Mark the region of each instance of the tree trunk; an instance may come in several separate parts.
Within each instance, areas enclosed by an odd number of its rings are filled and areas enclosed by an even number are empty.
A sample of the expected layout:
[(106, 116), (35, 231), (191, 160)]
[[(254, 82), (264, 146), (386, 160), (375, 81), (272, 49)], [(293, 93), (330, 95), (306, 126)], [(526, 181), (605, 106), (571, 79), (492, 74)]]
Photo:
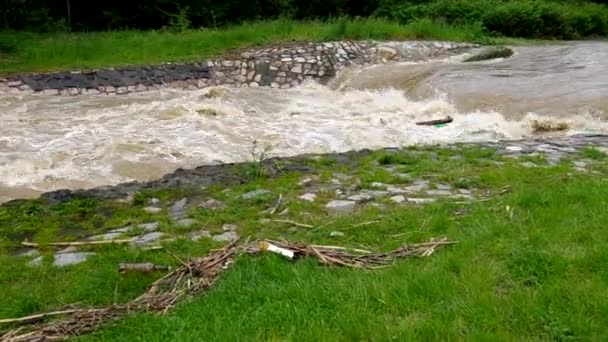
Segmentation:
[(67, 12), (67, 21), (68, 31), (71, 31), (71, 11), (70, 0), (66, 0)]

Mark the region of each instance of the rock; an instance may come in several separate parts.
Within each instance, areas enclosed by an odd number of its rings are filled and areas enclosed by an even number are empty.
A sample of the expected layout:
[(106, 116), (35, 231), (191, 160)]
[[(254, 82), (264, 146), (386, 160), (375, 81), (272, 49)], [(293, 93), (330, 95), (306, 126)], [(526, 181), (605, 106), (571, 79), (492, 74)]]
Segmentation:
[(343, 200), (332, 200), (326, 205), (326, 209), (331, 213), (338, 214), (345, 214), (354, 212), (356, 207), (356, 203), (355, 201)]
[(398, 52), (397, 51), (397, 50), (393, 48), (388, 46), (381, 45), (377, 47), (377, 54), (382, 58), (389, 60), (396, 56)]
[(225, 224), (222, 226), (222, 230), (225, 232), (230, 231), (236, 231), (238, 228), (238, 226), (234, 224)]
[(582, 169), (586, 168), (588, 164), (586, 162), (582, 161), (574, 161), (573, 164), (576, 168), (582, 168)]
[(402, 203), (406, 201), (406, 198), (402, 195), (398, 195), (390, 198), (391, 201), (398, 204)]
[(224, 208), (224, 203), (218, 200), (212, 199), (208, 199), (207, 201), (203, 202), (198, 206), (201, 208), (203, 208), (212, 210), (216, 210)]
[(36, 257), (40, 255), (39, 251), (36, 249), (30, 249), (30, 250), (23, 252), (19, 254), (18, 255), (18, 256), (27, 257)]
[(232, 241), (239, 238), (237, 237), (239, 237), (237, 233), (232, 231), (228, 231), (218, 235), (215, 235), (211, 238), (215, 241), (220, 242), (227, 242)]
[(520, 152), (524, 149), (522, 147), (518, 146), (507, 146), (505, 149), (508, 151), (516, 152)]
[(332, 237), (343, 237), (345, 234), (342, 232), (338, 231), (334, 231), (329, 234)]
[(379, 182), (375, 182), (371, 183), (371, 185), (372, 188), (382, 189), (386, 189), (387, 187), (387, 185), (383, 183)]
[(144, 207), (143, 210), (148, 213), (153, 214), (154, 214), (158, 213), (162, 211), (162, 208), (156, 207)]
[(436, 201), (436, 199), (432, 198), (407, 198), (407, 201), (416, 204), (422, 204), (431, 203)]
[(387, 189), (390, 195), (397, 195), (404, 194), (408, 192), (406, 189), (399, 188), (394, 186), (388, 186)]
[(437, 184), (436, 187), (436, 189), (441, 190), (450, 190), (453, 188), (450, 185), (446, 184)]
[(78, 248), (74, 246), (69, 246), (57, 252), (57, 254), (73, 253), (74, 252), (78, 251)]
[(404, 190), (409, 193), (415, 193), (420, 192), (428, 188), (428, 184), (429, 182), (425, 180), (417, 180), (412, 183), (412, 185), (405, 187)]
[(427, 190), (426, 193), (430, 196), (451, 196), (452, 194), (452, 192), (447, 190)]
[(151, 222), (149, 223), (145, 223), (136, 225), (137, 228), (143, 229), (143, 231), (147, 233), (157, 231), (159, 227), (159, 223), (157, 222)]
[(96, 235), (95, 235), (88, 238), (87, 240), (114, 240), (121, 236), (124, 233), (116, 232), (112, 232), (104, 234)]
[(168, 234), (166, 234), (162, 232), (152, 232), (143, 235), (136, 238), (132, 243), (139, 246), (149, 244), (155, 242), (157, 242), (167, 235)]
[(241, 198), (246, 199), (252, 199), (260, 197), (264, 195), (272, 193), (271, 192), (271, 191), (264, 189), (258, 189), (241, 195)]
[(534, 168), (539, 166), (534, 163), (529, 161), (525, 161), (527, 162), (522, 162), (521, 165), (522, 167), (529, 168)]
[(351, 201), (355, 201), (357, 203), (362, 203), (370, 201), (374, 199), (375, 198), (371, 195), (366, 193), (361, 193), (359, 194), (353, 195), (348, 197), (347, 199)]
[(306, 177), (302, 179), (301, 179), (298, 184), (300, 186), (304, 186), (309, 184), (313, 182), (313, 179), (310, 177)]
[(504, 58), (509, 57), (513, 55), (513, 50), (507, 47), (497, 46), (492, 47), (488, 47), (483, 49), (477, 53), (465, 59), (464, 62), (471, 62), (480, 61), (499, 58)]
[(473, 193), (469, 190), (465, 189), (458, 189), (458, 192), (463, 195), (470, 195)]
[(151, 206), (157, 206), (161, 204), (161, 203), (160, 199), (156, 198), (150, 198), (149, 200), (148, 198), (147, 204)]
[(305, 201), (314, 202), (317, 196), (316, 194), (312, 193), (307, 193), (297, 197), (300, 199)]
[(211, 238), (212, 236), (210, 232), (206, 230), (199, 230), (201, 231), (192, 232), (187, 235), (189, 239), (193, 241), (197, 241), (203, 238)]
[(95, 255), (95, 253), (89, 252), (77, 252), (73, 253), (69, 253), (57, 254), (54, 257), (53, 265), (57, 267), (61, 267), (78, 264), (82, 263), (86, 261), (88, 257)]
[(175, 225), (181, 228), (188, 228), (197, 223), (197, 221), (193, 219), (187, 218), (183, 219), (182, 219), (175, 221)]
[(174, 220), (178, 220), (184, 218), (185, 218), (186, 214), (185, 210), (188, 202), (188, 198), (183, 198), (173, 204), (169, 209), (169, 216)]

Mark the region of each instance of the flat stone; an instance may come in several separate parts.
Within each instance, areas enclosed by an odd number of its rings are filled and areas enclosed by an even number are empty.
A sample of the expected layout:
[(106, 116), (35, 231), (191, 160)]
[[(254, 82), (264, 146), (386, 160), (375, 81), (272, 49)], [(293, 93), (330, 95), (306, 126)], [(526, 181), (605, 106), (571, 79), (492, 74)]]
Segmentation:
[(432, 196), (451, 196), (452, 194), (452, 192), (447, 190), (427, 190), (426, 193), (427, 195)]
[(394, 186), (388, 186), (387, 189), (390, 195), (396, 195), (405, 194), (408, 192), (407, 190), (403, 188), (399, 188)]
[(505, 149), (505, 150), (513, 152), (519, 152), (523, 150), (523, 148), (519, 146), (507, 146)]
[(77, 252), (73, 253), (56, 254), (54, 257), (53, 265), (57, 267), (62, 267), (66, 266), (79, 264), (84, 262), (91, 256), (95, 255), (95, 253), (89, 252)]
[(450, 190), (453, 188), (450, 185), (446, 184), (437, 184), (436, 187), (436, 189), (441, 190)]
[(157, 231), (159, 227), (159, 223), (157, 222), (151, 222), (149, 223), (145, 223), (136, 225), (137, 228), (143, 229), (143, 231), (147, 233)]
[(370, 201), (374, 199), (375, 198), (371, 195), (366, 193), (361, 193), (359, 194), (353, 195), (348, 197), (347, 199), (351, 201), (354, 201), (358, 203), (362, 203)]
[(203, 238), (211, 238), (212, 236), (210, 232), (206, 230), (199, 230), (201, 231), (192, 232), (187, 235), (189, 239), (193, 241), (197, 241)]
[(583, 168), (583, 169), (587, 167), (589, 165), (586, 162), (582, 161), (574, 161), (573, 164), (576, 168)]
[(109, 232), (109, 233), (97, 235), (92, 236), (87, 239), (89, 240), (114, 240), (121, 236), (124, 233), (116, 232)]
[(222, 226), (222, 230), (225, 232), (230, 231), (236, 231), (238, 228), (238, 226), (234, 224), (225, 224)]
[(314, 202), (317, 196), (316, 194), (312, 193), (307, 193), (297, 197), (300, 199), (305, 201)]
[(193, 219), (187, 218), (183, 219), (182, 219), (175, 221), (175, 225), (182, 228), (188, 228), (195, 224), (197, 221)]
[(436, 199), (432, 198), (407, 198), (407, 201), (416, 204), (422, 204), (431, 203), (436, 201)]
[(74, 246), (69, 246), (57, 252), (57, 254), (73, 253), (74, 252), (78, 251), (78, 248)]
[(218, 200), (214, 199), (207, 199), (209, 200), (203, 202), (198, 206), (201, 208), (207, 209), (216, 210), (224, 208), (224, 203)]
[(176, 220), (180, 219), (185, 218), (186, 214), (185, 212), (185, 208), (188, 202), (188, 198), (183, 198), (173, 204), (169, 209), (169, 215), (172, 219)]
[(153, 214), (159, 213), (164, 209), (157, 207), (144, 207), (142, 210), (148, 213)]
[(161, 200), (157, 198), (150, 198), (149, 200), (148, 198), (147, 204), (151, 206), (157, 206), (161, 204)]
[(237, 233), (232, 231), (228, 231), (218, 235), (215, 235), (211, 238), (215, 241), (220, 242), (227, 242), (232, 241), (239, 238), (237, 237), (239, 237)]
[(470, 195), (473, 193), (469, 190), (465, 189), (458, 189), (458, 192), (463, 195)]
[(330, 213), (341, 214), (351, 213), (355, 211), (356, 206), (356, 202), (354, 201), (342, 200), (331, 200), (326, 206), (326, 208)]
[(36, 249), (31, 249), (25, 252), (20, 253), (19, 256), (26, 257), (36, 257), (40, 255), (39, 251)]
[(9, 87), (17, 87), (23, 84), (22, 81), (18, 80), (16, 81), (10, 81), (7, 83)]
[(391, 201), (398, 204), (402, 203), (406, 201), (406, 198), (402, 195), (398, 195), (390, 198)]
[(260, 197), (271, 193), (271, 191), (264, 189), (258, 189), (241, 195), (241, 198), (246, 199), (252, 199)]
[(167, 235), (168, 234), (166, 234), (162, 232), (151, 232), (138, 237), (132, 243), (139, 246), (142, 245), (151, 244), (149, 243), (157, 242)]
[(342, 232), (338, 231), (334, 231), (329, 234), (332, 237), (343, 237), (345, 234)]
[(428, 181), (421, 180), (417, 180), (410, 185), (402, 189), (409, 193), (415, 193), (420, 192), (428, 188)]
[(527, 162), (522, 162), (521, 165), (522, 167), (529, 168), (534, 168), (539, 166), (534, 163), (529, 161), (525, 161)]
[(372, 184), (371, 182), (371, 187), (373, 188), (386, 189), (387, 185), (383, 183), (379, 182), (373, 182)]

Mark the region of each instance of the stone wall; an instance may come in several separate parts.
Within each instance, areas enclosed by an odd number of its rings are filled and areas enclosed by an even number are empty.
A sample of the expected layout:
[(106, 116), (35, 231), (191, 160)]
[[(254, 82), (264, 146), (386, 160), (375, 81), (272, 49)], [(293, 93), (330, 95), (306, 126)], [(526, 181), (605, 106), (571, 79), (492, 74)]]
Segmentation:
[(97, 70), (64, 72), (10, 76), (6, 78), (0, 78), (0, 92), (37, 92), (50, 95), (109, 94), (124, 94), (144, 91), (166, 86), (184, 89), (196, 89), (210, 86), (225, 85), (239, 87), (269, 86), (275, 88), (289, 88), (297, 85), (307, 78), (323, 83), (334, 77), (339, 70), (350, 65), (361, 65), (383, 63), (390, 61), (420, 61), (446, 57), (464, 53), (477, 46), (470, 44), (420, 41), (406, 42), (345, 42), (338, 42), (293, 44), (289, 46), (267, 48), (245, 51), (233, 57), (192, 63), (172, 63), (153, 66), (144, 66)]

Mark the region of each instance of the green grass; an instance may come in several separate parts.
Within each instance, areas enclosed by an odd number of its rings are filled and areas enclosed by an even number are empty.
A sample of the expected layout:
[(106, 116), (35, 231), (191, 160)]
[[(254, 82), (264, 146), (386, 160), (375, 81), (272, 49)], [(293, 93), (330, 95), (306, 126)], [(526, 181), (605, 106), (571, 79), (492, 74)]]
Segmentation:
[(451, 25), (435, 23), (427, 20), (415, 21), (405, 25), (381, 19), (366, 19), (356, 20), (339, 19), (328, 22), (316, 21), (296, 21), (282, 20), (246, 23), (241, 25), (218, 29), (191, 30), (180, 33), (165, 31), (128, 31), (81, 33), (61, 33), (43, 34), (20, 32), (0, 32), (0, 74), (98, 68), (125, 65), (135, 65), (150, 64), (172, 61), (194, 61), (220, 56), (230, 50), (276, 43), (283, 43), (297, 41), (326, 41), (346, 39), (373, 39), (382, 40), (435, 39), (457, 41), (493, 42), (478, 25)]
[[(588, 168), (596, 173), (575, 173), (569, 161), (551, 167), (541, 158), (534, 159), (539, 168), (523, 168), (518, 160), (503, 158), (486, 149), (466, 148), (458, 149), (412, 149), (399, 153), (375, 152), (348, 165), (337, 165), (329, 158), (307, 162), (321, 179), (329, 181), (337, 172), (355, 176), (344, 185), (359, 183), (362, 188), (374, 181), (398, 183), (386, 170), (388, 166), (411, 177), (492, 194), (491, 200), (468, 203), (447, 200), (423, 206), (397, 206), (383, 200), (384, 208), (365, 206), (352, 215), (335, 217), (325, 214), (324, 205), (332, 196), (330, 191), (321, 194), (317, 203), (297, 201), (297, 196), (305, 191), (298, 184), (303, 176), (292, 172), (276, 178), (253, 177), (247, 168), (234, 170), (250, 177), (248, 182), (233, 187), (213, 186), (206, 189), (172, 189), (139, 193), (133, 206), (107, 201), (72, 201), (58, 206), (28, 201), (9, 209), (0, 206), (0, 232), (9, 247), (15, 244), (4, 227), (38, 228), (31, 239), (45, 241), (71, 238), (58, 236), (60, 226), (79, 223), (87, 227), (95, 215), (113, 208), (117, 214), (103, 221), (100, 230), (127, 222), (146, 222), (152, 218), (141, 215), (141, 206), (150, 197), (161, 198), (165, 204), (186, 195), (194, 199), (212, 197), (224, 201), (226, 208), (215, 211), (191, 207), (191, 216), (211, 231), (220, 231), (223, 223), (236, 223), (242, 236), (273, 238), (383, 250), (392, 249), (405, 242), (417, 242), (441, 235), (460, 242), (424, 259), (404, 259), (392, 267), (376, 271), (367, 271), (322, 267), (309, 258), (294, 263), (273, 255), (240, 258), (209, 292), (182, 303), (169, 315), (134, 314), (79, 340), (145, 341), (252, 340), (344, 341), (361, 340), (605, 340), (608, 336), (608, 235), (605, 226), (608, 221), (608, 184), (605, 180), (607, 165), (595, 150), (585, 149), (579, 158), (591, 158)], [(141, 293), (156, 276), (118, 275), (117, 263), (146, 261), (177, 266), (176, 260), (163, 251), (140, 251), (118, 246), (97, 248), (98, 255), (82, 265), (60, 269), (51, 267), (27, 268), (27, 258), (13, 258), (5, 252), (0, 261), (0, 319), (64, 307), (68, 304), (97, 305), (128, 301)], [(198, 256), (219, 245), (204, 239), (196, 243), (181, 239), (163, 244), (166, 249), (182, 258)], [(292, 228), (288, 225), (263, 221), (275, 217), (260, 213), (271, 205), (278, 194), (284, 194), (283, 206), (290, 211), (284, 218), (322, 228), (316, 229)], [(250, 201), (240, 199), (240, 194), (259, 188), (271, 189), (273, 195)], [(162, 213), (157, 216), (163, 231), (179, 232)], [(374, 224), (356, 228), (357, 223), (377, 220)], [(344, 237), (330, 237), (331, 231), (343, 231)], [(41, 219), (36, 224), (30, 222), (33, 215)], [(61, 225), (49, 224), (59, 219), (64, 218)], [(506, 185), (511, 192), (499, 194)]]

